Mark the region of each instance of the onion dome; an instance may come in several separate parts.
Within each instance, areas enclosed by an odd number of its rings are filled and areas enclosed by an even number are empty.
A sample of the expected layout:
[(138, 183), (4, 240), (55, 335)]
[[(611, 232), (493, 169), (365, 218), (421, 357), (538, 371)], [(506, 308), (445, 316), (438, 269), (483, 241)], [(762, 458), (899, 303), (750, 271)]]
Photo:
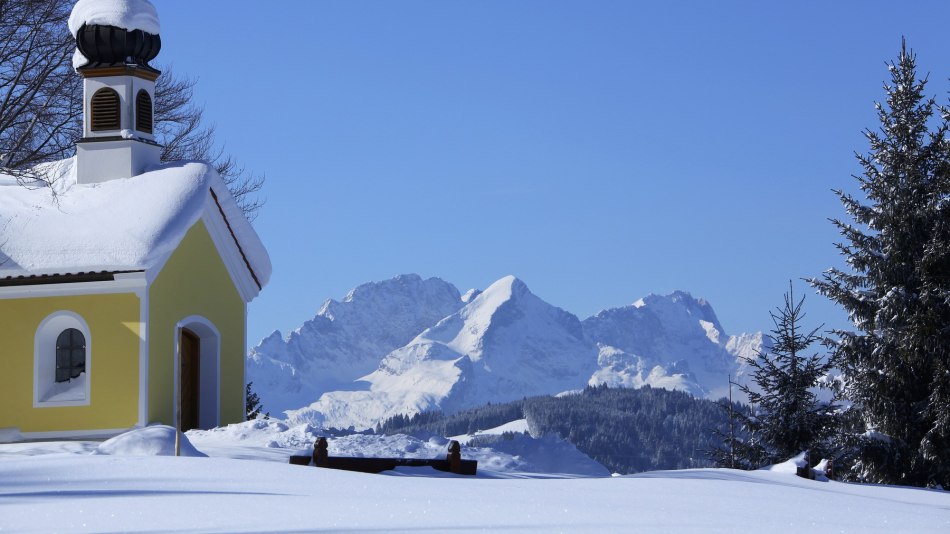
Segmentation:
[(76, 34), (77, 49), (89, 61), (78, 70), (112, 66), (137, 66), (158, 72), (147, 63), (158, 55), (161, 47), (160, 35), (148, 33), (142, 30), (128, 30), (115, 26), (95, 24), (83, 24)]

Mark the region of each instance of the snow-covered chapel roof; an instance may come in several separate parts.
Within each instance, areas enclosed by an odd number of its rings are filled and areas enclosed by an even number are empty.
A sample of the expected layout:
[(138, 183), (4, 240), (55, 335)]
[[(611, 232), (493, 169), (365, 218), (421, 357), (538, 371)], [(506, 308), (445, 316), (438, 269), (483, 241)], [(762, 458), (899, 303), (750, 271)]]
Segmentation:
[(0, 279), (28, 276), (41, 276), (104, 272), (143, 271), (161, 265), (179, 244), (190, 227), (202, 216), (209, 223), (219, 223), (237, 250), (240, 264), (248, 270), (256, 286), (251, 298), (267, 283), (271, 273), (270, 259), (258, 236), (239, 208), (217, 172), (204, 162), (179, 162), (157, 166), (138, 176), (92, 184), (80, 184), (76, 182), (75, 157), (61, 161), (42, 165), (36, 169), (52, 180), (53, 187), (29, 187), (18, 184), (14, 178), (0, 175)]

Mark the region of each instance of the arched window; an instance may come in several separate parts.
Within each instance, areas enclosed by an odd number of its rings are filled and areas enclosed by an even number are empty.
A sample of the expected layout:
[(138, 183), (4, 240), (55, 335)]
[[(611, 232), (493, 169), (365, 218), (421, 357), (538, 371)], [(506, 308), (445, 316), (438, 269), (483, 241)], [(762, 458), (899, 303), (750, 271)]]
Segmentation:
[(66, 382), (78, 377), (85, 372), (86, 354), (86, 345), (85, 336), (78, 330), (74, 328), (69, 328), (62, 331), (59, 335), (56, 342), (56, 362), (55, 379), (56, 383)]
[(152, 100), (148, 92), (143, 89), (138, 92), (136, 98), (136, 130), (149, 134), (153, 133), (153, 113)]
[(92, 131), (116, 130), (120, 130), (120, 99), (118, 93), (114, 90), (110, 88), (102, 88), (95, 92), (92, 97), (90, 104), (91, 116), (90, 126)]
[(94, 340), (87, 323), (81, 316), (71, 311), (61, 310), (51, 314), (41, 321), (36, 331), (34, 349), (34, 407), (81, 406), (89, 405), (91, 401), (90, 391)]

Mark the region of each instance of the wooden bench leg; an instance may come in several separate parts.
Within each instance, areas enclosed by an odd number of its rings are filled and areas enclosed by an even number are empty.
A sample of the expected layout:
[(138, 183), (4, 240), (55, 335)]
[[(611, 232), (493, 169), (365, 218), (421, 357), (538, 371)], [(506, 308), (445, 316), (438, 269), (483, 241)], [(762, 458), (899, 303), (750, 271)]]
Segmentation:
[(313, 465), (319, 467), (327, 467), (328, 463), (328, 443), (325, 437), (319, 437), (315, 442), (313, 456)]
[(461, 470), (461, 462), (460, 445), (458, 441), (452, 440), (449, 445), (448, 450), (447, 460), (450, 472), (457, 474), (460, 474)]

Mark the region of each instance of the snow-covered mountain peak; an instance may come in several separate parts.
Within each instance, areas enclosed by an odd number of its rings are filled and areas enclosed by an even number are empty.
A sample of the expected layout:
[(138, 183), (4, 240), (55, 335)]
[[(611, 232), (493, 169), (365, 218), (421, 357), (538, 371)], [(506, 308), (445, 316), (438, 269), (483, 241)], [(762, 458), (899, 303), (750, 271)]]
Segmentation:
[(508, 275), (496, 281), (483, 291), (480, 291), (477, 295), (473, 295), (469, 303), (473, 303), (478, 300), (499, 303), (507, 300), (513, 297), (521, 297), (530, 292), (524, 282), (512, 275)]
[(322, 426), (367, 428), (393, 415), (438, 409), (449, 412), (490, 402), (501, 402), (532, 395), (549, 394), (605, 383), (627, 387), (649, 386), (683, 390), (698, 396), (716, 398), (728, 391), (728, 377), (742, 373), (736, 359), (754, 353), (763, 343), (762, 335), (727, 336), (709, 303), (684, 291), (645, 297), (630, 305), (603, 311), (584, 321), (534, 295), (525, 283), (514, 276), (504, 276), (482, 291), (472, 290), (461, 296), (455, 286), (436, 278), (423, 279), (417, 275), (402, 275), (386, 281), (360, 285), (340, 301), (327, 301), (316, 316), (282, 341), (279, 333), (269, 335), (253, 350), (249, 362), (249, 379), (253, 379), (267, 409), (273, 412), (302, 407), (286, 413), (295, 421)]
[(524, 282), (513, 276), (506, 276), (493, 283), (455, 313), (443, 319), (432, 327), (424, 331), (411, 342), (409, 346), (436, 344), (443, 345), (459, 356), (466, 356), (473, 361), (479, 361), (487, 344), (493, 343), (498, 344), (508, 330), (515, 329), (522, 336), (535, 336), (550, 332), (552, 327), (566, 332), (579, 340), (583, 339), (579, 320), (574, 316), (547, 303), (532, 293)]
[[(322, 320), (355, 322), (371, 330), (391, 326), (399, 331), (395, 337), (405, 337), (402, 333), (405, 324), (386, 325), (393, 320), (397, 323), (404, 323), (407, 316), (410, 323), (416, 323), (414, 309), (427, 308), (423, 313), (428, 317), (446, 310), (453, 311), (462, 305), (460, 294), (455, 286), (438, 278), (423, 279), (417, 274), (400, 275), (387, 280), (362, 284), (353, 289), (340, 301), (329, 299), (321, 306), (315, 317), (288, 336), (288, 340), (292, 337), (322, 324)], [(377, 323), (381, 318), (384, 323)]]
[(349, 291), (347, 295), (344, 297), (343, 302), (352, 302), (361, 300), (374, 298), (378, 293), (387, 293), (412, 291), (427, 282), (447, 284), (452, 285), (437, 278), (431, 278), (425, 281), (419, 274), (401, 274), (387, 280), (364, 283)]
[(573, 315), (547, 303), (532, 293), (524, 282), (512, 276), (506, 276), (493, 284), (471, 301), (384, 358), (376, 371), (361, 378), (369, 387), (368, 391), (329, 392), (309, 407), (290, 414), (297, 420), (316, 424), (370, 426), (379, 420), (396, 415), (434, 409), (450, 411), (472, 406), (576, 388), (586, 383), (597, 366), (597, 349), (584, 338), (580, 321)]
[(686, 390), (696, 395), (717, 398), (728, 385), (727, 377), (738, 372), (737, 358), (756, 349), (761, 343), (762, 337), (747, 336), (737, 339), (726, 334), (710, 304), (704, 299), (696, 298), (686, 291), (676, 291), (667, 295), (651, 294), (627, 306), (602, 311), (583, 322), (585, 334), (600, 347), (600, 369), (590, 382), (637, 387), (643, 384)]
[(519, 287), (518, 292), (522, 294), (527, 290), (526, 285), (515, 277), (510, 275), (498, 280), (470, 300), (467, 307), (487, 308), (496, 308), (502, 303), (511, 298), (514, 291), (515, 285)]
[[(275, 349), (284, 342), (282, 333), (278, 330), (274, 330), (271, 334), (268, 335), (259, 342), (257, 348), (261, 348), (264, 353)], [(259, 359), (261, 354), (255, 350), (251, 352), (251, 357)]]
[(469, 301), (460, 312), (463, 317), (482, 322), (488, 322), (498, 309), (508, 301), (524, 299), (529, 296), (533, 297), (525, 283), (513, 276), (506, 276), (493, 283), (487, 288)]
[[(667, 295), (651, 294), (636, 301), (631, 307), (646, 310), (665, 318), (674, 318), (678, 320), (699, 321), (706, 323), (719, 332), (723, 338), (727, 337), (711, 305), (704, 298), (696, 298), (686, 291), (677, 290)], [(704, 331), (708, 328), (704, 326)]]
[(650, 294), (631, 305), (604, 310), (584, 321), (584, 327), (591, 340), (637, 354), (654, 353), (658, 356), (675, 352), (670, 345), (696, 345), (688, 341), (694, 338), (704, 338), (702, 342), (711, 342), (717, 346), (723, 346), (728, 338), (715, 313), (706, 300), (693, 298), (688, 292), (676, 291), (668, 295)]
[(350, 291), (342, 301), (327, 300), (316, 315), (283, 339), (271, 334), (252, 350), (249, 358), (248, 377), (259, 388), (272, 390), (264, 399), (266, 410), (281, 411), (309, 404), (326, 390), (353, 388), (353, 380), (373, 371), (386, 354), (410, 341), (420, 332), (461, 308), (464, 304), (456, 287), (438, 278), (425, 279), (415, 274), (397, 276), (388, 280), (363, 284)]

